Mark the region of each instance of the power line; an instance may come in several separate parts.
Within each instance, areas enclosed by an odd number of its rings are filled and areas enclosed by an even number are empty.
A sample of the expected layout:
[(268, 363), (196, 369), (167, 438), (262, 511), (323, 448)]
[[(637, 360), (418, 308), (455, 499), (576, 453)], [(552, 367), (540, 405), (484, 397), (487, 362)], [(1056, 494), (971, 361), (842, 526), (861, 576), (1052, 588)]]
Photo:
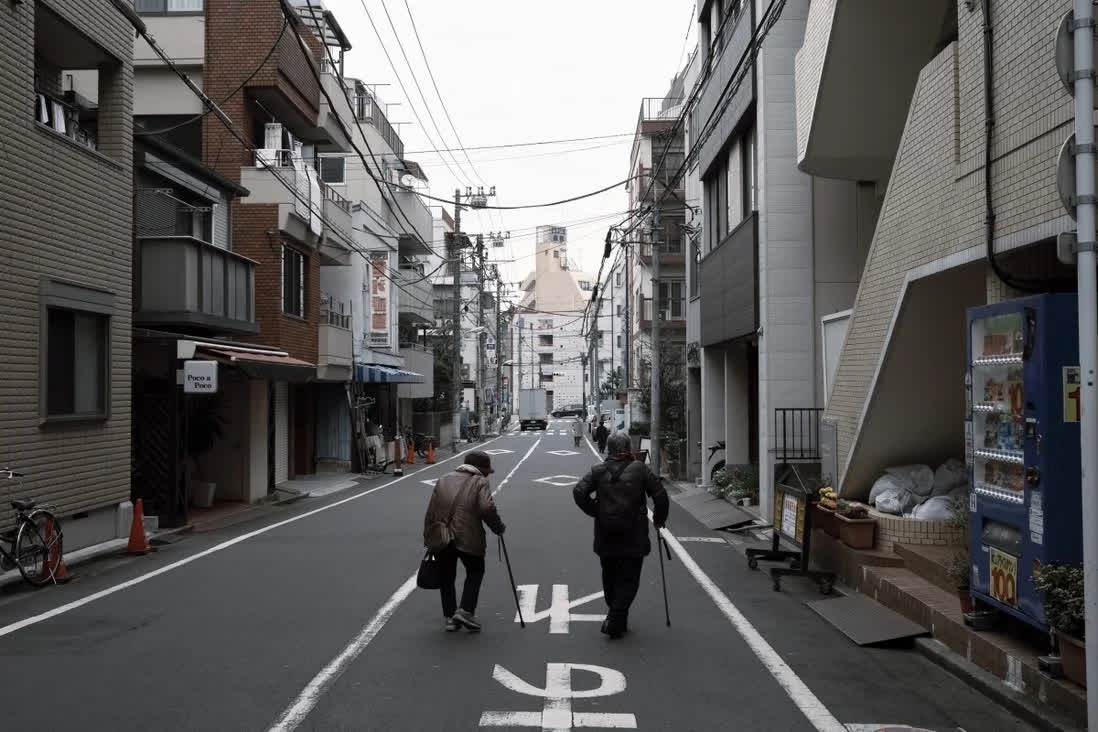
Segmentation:
[(620, 133), (605, 135), (524, 142), (456, 148), (432, 149), (427, 149), (407, 152), (406, 154), (414, 154), (437, 153), (452, 151), (471, 151), (504, 149), (569, 143), (611, 139), (621, 137), (634, 137), (636, 133), (635, 132)]

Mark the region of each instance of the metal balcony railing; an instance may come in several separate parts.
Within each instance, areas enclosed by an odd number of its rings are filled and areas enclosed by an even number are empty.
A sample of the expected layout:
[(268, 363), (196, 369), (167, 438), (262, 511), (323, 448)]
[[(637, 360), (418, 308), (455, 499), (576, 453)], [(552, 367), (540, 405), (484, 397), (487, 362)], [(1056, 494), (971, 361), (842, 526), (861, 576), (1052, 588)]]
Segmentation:
[(351, 209), (351, 202), (346, 198), (337, 192), (329, 185), (320, 180), (319, 185), (324, 199), (331, 202), (345, 212), (350, 213)]
[(771, 450), (774, 454), (776, 463), (785, 463), (797, 461), (820, 461), (820, 424), (823, 408), (776, 408), (774, 414), (774, 424), (772, 436), (774, 446)]
[(639, 122), (664, 120), (675, 121), (682, 109), (683, 97), (679, 96), (669, 97), (643, 98), (641, 106)]
[(351, 303), (338, 300), (325, 292), (321, 297), (320, 312), (320, 323), (344, 329), (350, 330), (352, 323)]
[(375, 127), (398, 158), (404, 158), (404, 145), (400, 137), (387, 118), (380, 105), (364, 85), (360, 84), (356, 86), (354, 98), (355, 113), (361, 121), (367, 122)]

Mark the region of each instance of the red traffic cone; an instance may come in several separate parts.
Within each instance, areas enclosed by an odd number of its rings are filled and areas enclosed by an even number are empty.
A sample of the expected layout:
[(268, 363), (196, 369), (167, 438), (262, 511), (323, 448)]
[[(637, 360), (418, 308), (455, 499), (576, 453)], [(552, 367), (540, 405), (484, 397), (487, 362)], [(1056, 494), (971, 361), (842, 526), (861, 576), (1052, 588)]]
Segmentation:
[(132, 554), (144, 554), (152, 551), (152, 547), (148, 544), (144, 530), (143, 515), (143, 501), (139, 497), (133, 507), (133, 515), (127, 553)]
[(415, 445), (414, 441), (410, 441), (408, 451), (405, 463), (409, 465), (415, 465)]
[(431, 465), (436, 464), (433, 442), (429, 442), (428, 447), (428, 451), (426, 460), (426, 464)]
[[(45, 539), (48, 549), (46, 560), (42, 569), (41, 575), (44, 580), (52, 579), (55, 583), (67, 581), (72, 578), (67, 566), (63, 560), (61, 543), (58, 539), (53, 519), (47, 517), (45, 528)], [(57, 567), (53, 570), (51, 578), (51, 567)]]

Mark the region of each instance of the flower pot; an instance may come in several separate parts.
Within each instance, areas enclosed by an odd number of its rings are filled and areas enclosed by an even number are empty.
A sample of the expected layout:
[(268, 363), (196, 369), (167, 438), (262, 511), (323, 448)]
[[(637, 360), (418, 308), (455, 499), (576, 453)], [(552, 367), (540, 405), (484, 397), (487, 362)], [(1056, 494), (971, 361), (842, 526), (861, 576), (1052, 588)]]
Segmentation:
[(1085, 646), (1084, 642), (1071, 636), (1057, 631), (1056, 633), (1063, 672), (1066, 678), (1086, 688), (1086, 669)]
[(966, 585), (957, 587), (956, 589), (960, 604), (962, 614), (970, 614), (973, 610), (973, 602), (969, 586)]
[(815, 527), (821, 529), (827, 534), (835, 538), (839, 538), (838, 524), (834, 510), (815, 503), (814, 508), (813, 523)]
[(840, 541), (849, 547), (855, 549), (870, 549), (874, 546), (876, 521), (872, 518), (860, 519), (849, 519), (835, 512), (835, 517), (838, 523)]

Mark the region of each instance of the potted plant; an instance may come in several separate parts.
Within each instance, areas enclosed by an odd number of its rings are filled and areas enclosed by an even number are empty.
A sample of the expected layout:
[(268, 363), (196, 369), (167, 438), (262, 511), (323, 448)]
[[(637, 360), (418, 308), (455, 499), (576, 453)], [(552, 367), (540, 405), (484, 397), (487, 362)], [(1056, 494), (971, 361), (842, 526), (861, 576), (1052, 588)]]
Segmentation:
[(1086, 687), (1084, 600), (1084, 578), (1082, 566), (1049, 563), (1033, 576), (1035, 588), (1043, 594), (1046, 620), (1056, 637), (1064, 675), (1081, 686)]
[(839, 500), (837, 494), (831, 486), (829, 481), (825, 481), (829, 483), (819, 490), (819, 500), (814, 504), (813, 524), (835, 539), (839, 537), (838, 523), (835, 514)]
[(961, 499), (954, 499), (950, 505), (950, 514), (946, 524), (948, 528), (955, 530), (960, 540), (953, 546), (954, 550), (946, 563), (946, 573), (955, 586), (960, 603), (962, 613), (967, 614), (973, 612), (973, 603), (970, 591), (970, 578), (971, 574), (968, 542), (969, 536), (969, 512), (967, 502)]
[(731, 489), (732, 480), (728, 470), (723, 467), (713, 473), (711, 484), (708, 491), (713, 495), (719, 498), (727, 498)]
[(866, 508), (860, 504), (841, 502), (835, 512), (835, 517), (838, 523), (839, 537), (844, 544), (853, 549), (873, 549), (875, 537), (876, 520), (870, 517)]

